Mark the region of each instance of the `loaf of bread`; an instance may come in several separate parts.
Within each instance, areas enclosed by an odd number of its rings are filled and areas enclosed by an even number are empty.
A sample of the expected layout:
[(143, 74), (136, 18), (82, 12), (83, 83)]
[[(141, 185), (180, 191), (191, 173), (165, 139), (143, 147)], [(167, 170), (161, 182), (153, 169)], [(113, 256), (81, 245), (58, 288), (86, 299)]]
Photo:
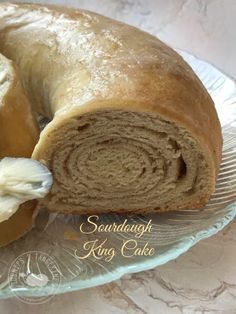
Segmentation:
[[(12, 63), (0, 54), (0, 159), (7, 156), (16, 157), (30, 157), (37, 142), (39, 137), (39, 129), (36, 120), (24, 91), (17, 72)], [(24, 203), (14, 215), (0, 224), (0, 246), (6, 245), (22, 236), (32, 228), (33, 221), (36, 214), (37, 201), (29, 201), (31, 202)], [(0, 210), (4, 210), (1, 207)]]
[[(221, 128), (213, 102), (202, 84), (192, 70), (178, 54), (155, 37), (138, 29), (91, 12), (50, 6), (46, 7), (30, 4), (11, 4), (1, 3), (0, 8), (0, 52), (10, 59), (18, 66), (23, 84), (35, 111), (52, 120), (42, 132), (32, 156), (43, 163), (53, 172), (54, 184), (44, 202), (51, 211), (80, 214), (85, 213), (106, 213), (110, 212), (143, 213), (199, 207), (206, 203), (214, 191), (221, 158), (222, 144)], [(15, 129), (11, 133), (12, 137), (17, 136)], [(25, 135), (20, 139), (25, 140)]]

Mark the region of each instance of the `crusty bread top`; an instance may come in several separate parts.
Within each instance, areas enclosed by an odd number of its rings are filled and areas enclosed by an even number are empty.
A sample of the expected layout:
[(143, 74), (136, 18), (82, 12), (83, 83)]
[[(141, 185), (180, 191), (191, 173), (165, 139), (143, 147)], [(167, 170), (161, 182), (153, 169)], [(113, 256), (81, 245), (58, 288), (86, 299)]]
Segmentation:
[(30, 157), (39, 137), (39, 129), (35, 115), (32, 110), (31, 106), (20, 81), (19, 75), (17, 70), (13, 63), (2, 55), (0, 53), (0, 159), (7, 156), (14, 157)]
[[(216, 178), (221, 159), (222, 141), (221, 128), (213, 102), (203, 85), (186, 62), (175, 52), (155, 37), (138, 29), (91, 12), (51, 6), (47, 8), (39, 5), (23, 4), (16, 5), (0, 4), (0, 39), (2, 52), (18, 63), (26, 86), (33, 102), (40, 112), (49, 116), (56, 113), (67, 114), (68, 108), (77, 107), (77, 113), (90, 110), (90, 108), (123, 108), (128, 102), (131, 109), (145, 111), (162, 117), (168, 121), (172, 121), (188, 129), (202, 144), (207, 154), (211, 158)], [(92, 106), (81, 106), (88, 102)]]

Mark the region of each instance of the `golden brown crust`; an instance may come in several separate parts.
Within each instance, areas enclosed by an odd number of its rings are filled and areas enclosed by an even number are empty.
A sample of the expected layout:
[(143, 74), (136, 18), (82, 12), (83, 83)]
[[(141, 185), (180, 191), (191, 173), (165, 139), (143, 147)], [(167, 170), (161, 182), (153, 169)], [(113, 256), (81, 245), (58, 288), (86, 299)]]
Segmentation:
[(31, 230), (34, 222), (34, 216), (36, 215), (37, 209), (37, 201), (29, 201), (29, 202), (22, 204), (15, 214), (5, 221), (0, 224), (0, 247), (7, 245), (18, 239), (22, 237), (28, 232)]
[[(34, 115), (32, 111), (31, 106), (28, 100), (21, 83), (16, 69), (9, 60), (0, 55), (0, 61), (2, 68), (0, 72), (4, 70), (8, 72), (7, 75), (9, 85), (7, 91), (3, 91), (3, 95), (0, 95), (0, 159), (6, 157), (30, 157), (39, 137), (39, 129)], [(10, 218), (0, 224), (0, 247), (10, 243), (21, 237), (31, 229), (33, 224), (33, 217), (36, 212), (37, 201), (31, 201), (21, 205), (20, 209)]]
[[(91, 12), (55, 6), (48, 6), (49, 11), (45, 11), (42, 5), (16, 5), (21, 15), (26, 11), (33, 12), (37, 15), (57, 17), (63, 16), (68, 23), (64, 26), (70, 30), (70, 23), (81, 21), (81, 25), (73, 25), (75, 38), (80, 31), (84, 31), (83, 21), (88, 22), (98, 36), (91, 40), (92, 45), (94, 41), (98, 42), (97, 46), (114, 54), (112, 63), (108, 62), (109, 71), (122, 71), (124, 75), (116, 80), (116, 86), (110, 84), (108, 89), (111, 106), (119, 99), (125, 100), (123, 94), (128, 90), (129, 100), (134, 100), (138, 99), (141, 104), (141, 109), (158, 113), (169, 120), (173, 120), (187, 128), (204, 143), (208, 146), (209, 152), (213, 158), (217, 175), (221, 158), (222, 142), (221, 127), (212, 100), (200, 81), (183, 59), (179, 55), (156, 38), (135, 28)], [(65, 61), (65, 56), (58, 51), (54, 51), (55, 63), (51, 63), (42, 52), (42, 56), (46, 72), (54, 71), (56, 76), (61, 74), (60, 69)], [(3, 51), (15, 59), (22, 54), (27, 54), (26, 51), (12, 51), (14, 44), (4, 43), (5, 35), (1, 35), (3, 44)], [(110, 27), (110, 36), (115, 36), (109, 42), (100, 35), (101, 29)], [(42, 34), (46, 50), (47, 42), (50, 38), (50, 32), (43, 27)], [(28, 35), (28, 43), (34, 50), (36, 46), (40, 41)], [(130, 68), (125, 66), (129, 62), (130, 58), (139, 60), (137, 64)], [(73, 68), (76, 57), (71, 55), (69, 67)], [(32, 56), (32, 60), (27, 60), (29, 68), (31, 63), (40, 62)], [(82, 56), (86, 57), (86, 46), (84, 53), (78, 52), (78, 58)], [(100, 60), (110, 58), (108, 52), (108, 56), (101, 55)], [(76, 49), (80, 50), (80, 41)], [(95, 99), (100, 99), (99, 92)], [(126, 78), (125, 85), (121, 80)], [(19, 32), (18, 36), (20, 41), (21, 34)], [(32, 21), (36, 18), (32, 14)], [(119, 45), (126, 49), (119, 49)], [(47, 73), (41, 73), (46, 77), (47, 77)], [(3, 3), (1, 6), (10, 6)], [(212, 128), (209, 133), (209, 124)], [(65, 93), (64, 97), (70, 99)], [(73, 70), (78, 72), (78, 67)], [(27, 31), (31, 35), (29, 27)], [(63, 101), (62, 107), (66, 105)], [(101, 76), (101, 80), (106, 79)], [(14, 21), (14, 12), (12, 17)], [(131, 83), (127, 83), (128, 79)]]
[(37, 142), (39, 138), (39, 128), (34, 114), (33, 114), (31, 106), (27, 97), (24, 91), (15, 67), (11, 64), (13, 76), (12, 81), (7, 91), (1, 100), (0, 113), (0, 159), (7, 156), (14, 157), (30, 157)]
[[(67, 120), (72, 117), (77, 118), (88, 112), (95, 112), (99, 110), (109, 110), (120, 109), (145, 112), (186, 129), (199, 144), (209, 167), (211, 175), (208, 193), (193, 203), (188, 203), (192, 207), (203, 205), (207, 201), (214, 190), (221, 159), (222, 145), (222, 137), (221, 128), (213, 102), (200, 81), (183, 59), (173, 50), (153, 36), (135, 28), (91, 12), (51, 6), (45, 7), (38, 5), (20, 5), (0, 4), (0, 38), (2, 52), (18, 64), (32, 102), (38, 112), (54, 119), (42, 133), (39, 142), (34, 151), (33, 157), (44, 161), (47, 157), (47, 144), (51, 135)], [(5, 7), (9, 8), (9, 12), (1, 11)], [(29, 55), (28, 47), (31, 47), (33, 53)]]

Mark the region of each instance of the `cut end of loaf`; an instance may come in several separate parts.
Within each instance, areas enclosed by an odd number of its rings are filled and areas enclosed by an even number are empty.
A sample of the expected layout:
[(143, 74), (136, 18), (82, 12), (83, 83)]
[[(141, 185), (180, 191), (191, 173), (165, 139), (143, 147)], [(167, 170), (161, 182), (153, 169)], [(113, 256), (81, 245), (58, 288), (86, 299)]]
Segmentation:
[(148, 113), (120, 110), (102, 110), (67, 119), (48, 133), (46, 128), (43, 132), (44, 146), (38, 145), (34, 153), (34, 157), (44, 162), (53, 173), (54, 183), (51, 192), (44, 201), (50, 210), (68, 213), (106, 213), (111, 212), (142, 213), (200, 207), (207, 202), (214, 190), (216, 175), (208, 154), (198, 140), (192, 137), (187, 130), (174, 123)]

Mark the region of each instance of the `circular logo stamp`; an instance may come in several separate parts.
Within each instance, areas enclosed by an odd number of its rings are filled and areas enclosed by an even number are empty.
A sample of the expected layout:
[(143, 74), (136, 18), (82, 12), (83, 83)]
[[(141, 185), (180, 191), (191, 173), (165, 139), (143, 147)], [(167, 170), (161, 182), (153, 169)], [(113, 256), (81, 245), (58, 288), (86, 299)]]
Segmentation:
[[(47, 254), (43, 252), (37, 251), (29, 251), (19, 256), (15, 259), (11, 265), (8, 273), (8, 277), (9, 285), (14, 295), (20, 300), (25, 303), (36, 304), (44, 303), (51, 299), (55, 294), (60, 284), (61, 278), (61, 273), (59, 267), (57, 263), (52, 257)], [(36, 297), (27, 296), (27, 289), (33, 289), (35, 292), (40, 289), (40, 295), (45, 294), (44, 296)], [(25, 286), (25, 293), (23, 293)]]

